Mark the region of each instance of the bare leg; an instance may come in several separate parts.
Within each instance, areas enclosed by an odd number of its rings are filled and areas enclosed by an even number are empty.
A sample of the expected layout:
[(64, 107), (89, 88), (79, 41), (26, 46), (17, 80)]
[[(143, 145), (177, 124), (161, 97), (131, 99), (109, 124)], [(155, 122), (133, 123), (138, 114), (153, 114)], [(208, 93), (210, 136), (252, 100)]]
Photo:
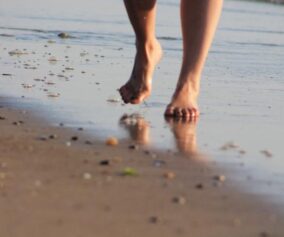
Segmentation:
[(154, 70), (156, 65), (159, 61), (162, 55), (162, 50), (160, 45), (156, 38), (155, 33), (156, 5), (156, 0), (124, 0), (124, 1), (129, 18), (134, 30), (136, 38), (136, 47), (137, 51), (134, 64), (133, 70), (129, 80), (126, 84), (119, 89), (122, 98), (125, 103), (129, 103), (136, 104), (140, 103), (150, 95), (152, 86), (152, 78)]
[(200, 78), (205, 61), (217, 26), (222, 7), (223, 0), (181, 0), (181, 17), (183, 40), (183, 60), (178, 82), (170, 104), (168, 106), (165, 112), (165, 116), (186, 117), (196, 118), (199, 114), (197, 99), (199, 92), (200, 82)]

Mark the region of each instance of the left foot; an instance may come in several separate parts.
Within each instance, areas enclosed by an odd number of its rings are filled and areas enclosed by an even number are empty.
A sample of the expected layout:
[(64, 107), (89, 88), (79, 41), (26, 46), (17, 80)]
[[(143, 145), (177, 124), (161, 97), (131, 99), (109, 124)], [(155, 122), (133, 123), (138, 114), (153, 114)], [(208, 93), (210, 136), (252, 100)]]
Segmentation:
[(132, 73), (127, 83), (119, 89), (120, 94), (122, 99), (125, 103), (138, 104), (145, 100), (149, 96), (151, 92), (152, 86), (152, 78), (156, 64), (158, 63), (162, 55), (162, 50), (159, 42), (155, 39), (153, 42), (141, 44), (137, 43), (137, 52)]

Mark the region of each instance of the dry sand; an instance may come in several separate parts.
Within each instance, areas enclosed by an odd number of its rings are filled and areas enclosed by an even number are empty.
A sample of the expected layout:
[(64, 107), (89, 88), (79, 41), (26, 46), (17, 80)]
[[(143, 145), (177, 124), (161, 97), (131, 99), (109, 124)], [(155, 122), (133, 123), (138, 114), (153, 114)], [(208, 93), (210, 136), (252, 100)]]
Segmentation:
[[(129, 149), (129, 143), (121, 142), (116, 146), (108, 146), (102, 142), (88, 140), (83, 131), (67, 129), (63, 127), (50, 127), (48, 123), (34, 117), (31, 112), (7, 108), (5, 103), (1, 102), (0, 115), (0, 215), (0, 236), (10, 237), (51, 236), (73, 237), (78, 236), (97, 236), (101, 237), (112, 236), (126, 237), (155, 236), (217, 236), (240, 236), (244, 237), (261, 236), (284, 236), (284, 217), (275, 206), (267, 204), (252, 194), (243, 194), (237, 190), (231, 180), (220, 175), (225, 174), (211, 163), (207, 162), (198, 154), (188, 156), (152, 151), (146, 152), (142, 149)], [(122, 175), (126, 166), (134, 169), (129, 170)], [(70, 141), (74, 136), (78, 137), (77, 141)]]

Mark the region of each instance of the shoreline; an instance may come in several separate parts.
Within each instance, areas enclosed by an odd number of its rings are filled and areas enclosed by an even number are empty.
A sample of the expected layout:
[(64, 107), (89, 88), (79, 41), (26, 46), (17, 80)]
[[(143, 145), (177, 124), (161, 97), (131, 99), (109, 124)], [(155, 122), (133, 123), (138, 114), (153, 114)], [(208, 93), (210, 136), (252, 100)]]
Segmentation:
[[(283, 214), (279, 213), (276, 206), (265, 203), (256, 195), (242, 193), (234, 187), (233, 181), (227, 175), (225, 180), (217, 180), (213, 177), (223, 173), (212, 163), (198, 160), (193, 157), (189, 159), (179, 155), (152, 151), (146, 154), (143, 149), (128, 149), (129, 143), (123, 142), (114, 147), (107, 146), (102, 142), (91, 140), (92, 144), (84, 144), (89, 138), (84, 135), (84, 131), (74, 131), (67, 128), (50, 126), (47, 122), (35, 117), (31, 111), (15, 109), (7, 107), (2, 102), (0, 106), (1, 126), (0, 160), (1, 166), (0, 193), (1, 223), (0, 234), (4, 236), (52, 236), (56, 235), (65, 236), (114, 236), (155, 236), (207, 236), (210, 229), (210, 236), (280, 236), (284, 233), (283, 222)], [(124, 176), (121, 175), (126, 167), (132, 167), (136, 173)], [(71, 136), (78, 136), (78, 140), (69, 144)], [(56, 135), (53, 139), (47, 138), (52, 134)], [(102, 166), (101, 161), (108, 161)]]

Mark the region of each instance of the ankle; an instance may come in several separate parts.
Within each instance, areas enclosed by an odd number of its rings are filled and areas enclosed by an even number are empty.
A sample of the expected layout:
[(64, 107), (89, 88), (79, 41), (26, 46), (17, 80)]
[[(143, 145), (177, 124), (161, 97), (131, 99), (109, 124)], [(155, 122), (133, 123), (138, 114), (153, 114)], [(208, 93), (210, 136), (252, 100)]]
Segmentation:
[(180, 78), (177, 85), (177, 90), (180, 91), (186, 90), (191, 92), (191, 95), (193, 92), (196, 96), (197, 95), (199, 94), (200, 86), (200, 82), (199, 77), (195, 76), (197, 77), (180, 77)]
[(158, 42), (157, 38), (149, 38), (151, 39), (143, 40), (137, 40), (136, 43), (136, 47), (137, 51), (145, 52), (149, 53), (154, 52), (161, 49), (160, 43)]

